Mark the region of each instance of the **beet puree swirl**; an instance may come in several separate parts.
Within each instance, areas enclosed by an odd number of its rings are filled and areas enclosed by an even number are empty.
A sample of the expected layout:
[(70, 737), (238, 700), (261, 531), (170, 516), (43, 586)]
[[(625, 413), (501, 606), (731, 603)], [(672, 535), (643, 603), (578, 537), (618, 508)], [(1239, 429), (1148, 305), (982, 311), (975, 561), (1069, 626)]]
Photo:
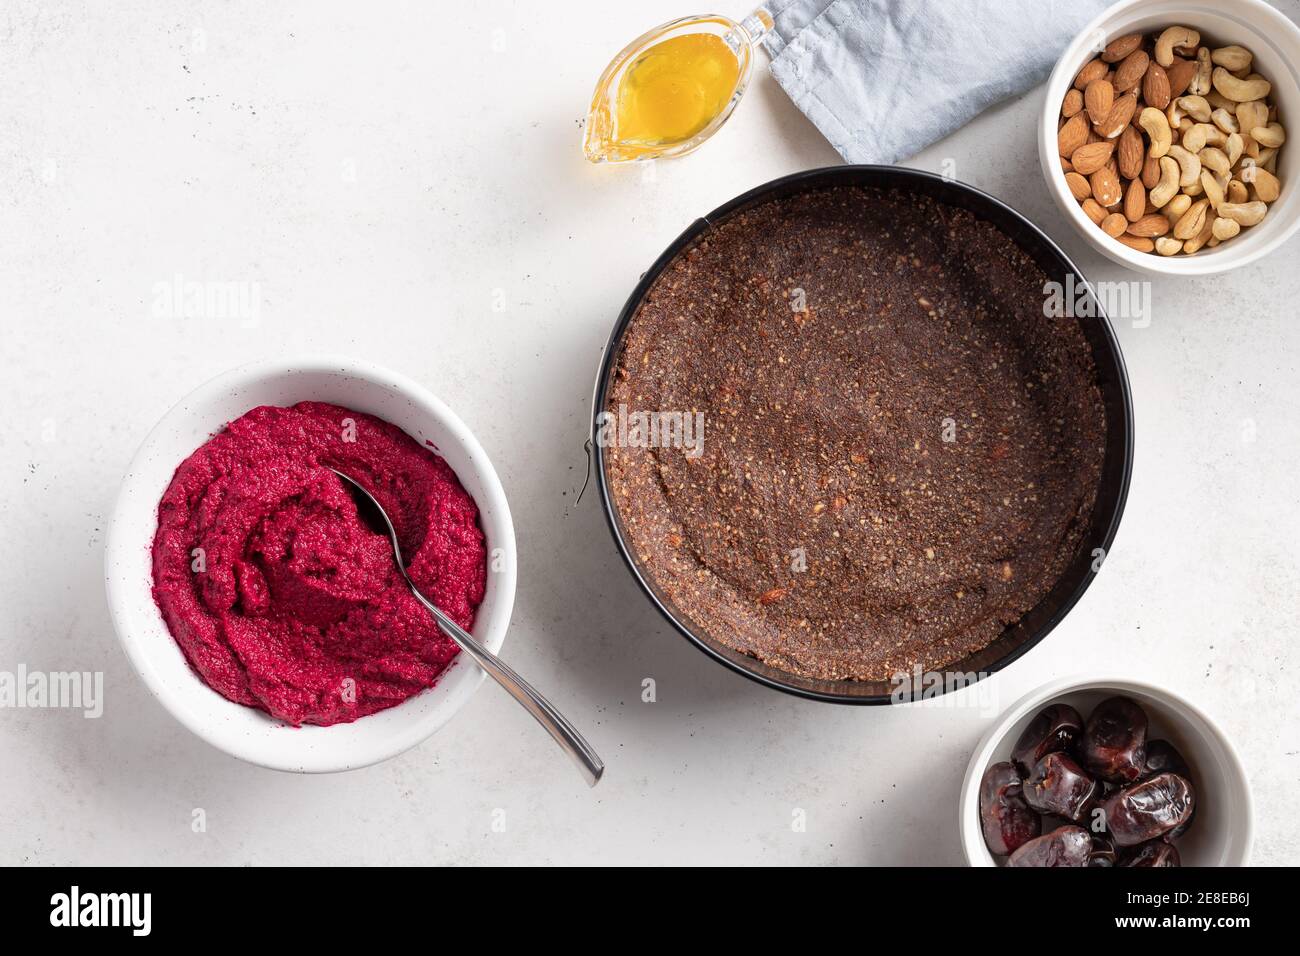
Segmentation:
[(152, 556), (154, 597), (170, 631), (201, 678), (219, 694), (294, 725), (345, 723), (393, 706), (435, 683), (459, 651), (407, 589), (395, 564), (389, 542), (359, 519), (352, 497), (330, 466), (353, 476), (373, 493), (393, 519), (412, 580), (455, 621), (470, 630), (486, 586), (486, 550), (476, 505), (445, 461), (390, 423), (334, 405), (304, 402), (289, 408), (264, 406), (248, 411), (181, 463), (160, 503)]

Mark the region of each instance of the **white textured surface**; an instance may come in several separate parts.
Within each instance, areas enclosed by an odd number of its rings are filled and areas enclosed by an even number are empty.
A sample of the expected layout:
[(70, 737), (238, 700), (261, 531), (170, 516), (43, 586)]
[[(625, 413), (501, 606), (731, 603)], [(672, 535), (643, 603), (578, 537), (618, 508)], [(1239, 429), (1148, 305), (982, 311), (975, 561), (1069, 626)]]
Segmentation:
[[(707, 660), (659, 620), (620, 565), (594, 498), (575, 508), (593, 370), (615, 315), (638, 276), (687, 222), (743, 190), (782, 174), (838, 160), (764, 73), (725, 131), (695, 155), (654, 170), (588, 167), (576, 145), (591, 83), (617, 47), (652, 24), (691, 11), (679, 3), (529, 5), (477, 4), (471, 19), (444, 21), (434, 4), (56, 3), (9, 0), (0, 14), (0, 285), (0, 529), (0, 669), (104, 670), (108, 703), (99, 721), (68, 711), (0, 710), (0, 862), (612, 862), (960, 863), (954, 806), (967, 755), (993, 716), (976, 708), (852, 709), (803, 702), (765, 690)], [(200, 743), (160, 709), (129, 669), (109, 626), (102, 589), (102, 532), (124, 467), (148, 428), (195, 383), (244, 361), (307, 349), (350, 352), (420, 379), (461, 414), (493, 457), (515, 512), (521, 581), (507, 656), (584, 729), (609, 762), (607, 780), (591, 793), (524, 712), (488, 684), (443, 733), (391, 763), (347, 775), (303, 778), (248, 767)], [(1224, 277), (1154, 284), (1151, 326), (1119, 328), (1137, 403), (1137, 462), (1127, 514), (1110, 561), (1080, 606), (1040, 647), (989, 684), (1004, 704), (1060, 673), (1103, 668), (1169, 684), (1205, 707), (1239, 743), (1259, 804), (1257, 863), (1300, 863), (1297, 733), (1298, 437), (1296, 240), (1265, 261)], [(1055, 236), (1092, 279), (1136, 279), (1088, 252), (1052, 208), (1035, 163), (1036, 92), (993, 110), (907, 165), (944, 170), (1009, 201)], [(155, 285), (181, 275), (188, 281), (258, 283), (259, 322), (155, 316)], [(657, 680), (658, 703), (640, 703), (644, 677)], [(194, 809), (206, 811), (207, 832), (191, 832)]]

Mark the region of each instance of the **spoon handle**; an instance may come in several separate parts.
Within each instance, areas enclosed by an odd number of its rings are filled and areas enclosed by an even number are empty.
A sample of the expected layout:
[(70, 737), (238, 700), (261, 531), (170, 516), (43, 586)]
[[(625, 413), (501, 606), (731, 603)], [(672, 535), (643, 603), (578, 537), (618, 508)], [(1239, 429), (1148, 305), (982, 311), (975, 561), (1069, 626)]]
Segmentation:
[(450, 637), (521, 704), (525, 707), (570, 757), (583, 775), (589, 786), (595, 786), (604, 772), (604, 763), (579, 731), (539, 692), (508, 665), (460, 627), (411, 584), (412, 593), (433, 614), (442, 630)]

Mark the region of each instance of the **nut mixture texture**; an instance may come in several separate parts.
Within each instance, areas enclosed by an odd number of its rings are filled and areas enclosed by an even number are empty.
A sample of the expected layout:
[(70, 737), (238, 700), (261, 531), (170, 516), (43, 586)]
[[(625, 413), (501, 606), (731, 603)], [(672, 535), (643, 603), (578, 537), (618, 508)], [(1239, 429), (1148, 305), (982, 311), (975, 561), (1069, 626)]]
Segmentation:
[(1104, 459), (1106, 421), (1091, 354), (1076, 318), (1044, 318), (1044, 272), (1002, 232), (969, 212), (917, 195), (845, 186), (769, 202), (727, 218), (669, 265), (651, 288), (625, 334), (606, 409), (704, 413), (703, 453), (625, 443), (606, 448), (607, 480), (631, 550), (653, 586), (698, 633), (790, 673), (821, 679), (884, 680), (915, 666), (939, 670), (988, 645), (1046, 595), (1083, 543)]
[(1135, 33), (1116, 38), (1080, 69), (1062, 102), (1058, 130), (1058, 150), (1066, 185), (1086, 216), (1111, 238), (1138, 251), (1166, 256), (1189, 255), (1215, 247), (1263, 221), (1283, 187), (1277, 175), (1278, 152), (1287, 137), (1268, 80), (1254, 70), (1254, 54), (1240, 45), (1208, 46), (1197, 30), (1175, 24), (1150, 37)]

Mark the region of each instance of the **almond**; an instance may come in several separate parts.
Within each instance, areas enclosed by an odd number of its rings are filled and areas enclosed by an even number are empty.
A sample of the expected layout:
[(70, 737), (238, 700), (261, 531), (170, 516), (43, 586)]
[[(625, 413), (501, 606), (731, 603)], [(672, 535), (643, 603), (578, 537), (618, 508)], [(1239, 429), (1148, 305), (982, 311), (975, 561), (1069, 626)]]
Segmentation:
[(1123, 195), (1119, 180), (1115, 173), (1107, 166), (1103, 166), (1091, 174), (1090, 181), (1093, 198), (1102, 206), (1108, 209), (1120, 203), (1123, 199)]
[(1084, 105), (1083, 94), (1078, 90), (1071, 88), (1065, 95), (1062, 105), (1062, 115), (1067, 118), (1072, 117), (1081, 111)]
[(1165, 68), (1171, 99), (1183, 95), (1186, 91), (1197, 71), (1197, 61), (1179, 58), (1175, 57), (1172, 65)]
[(1142, 94), (1146, 105), (1162, 110), (1166, 109), (1171, 99), (1171, 87), (1168, 75), (1165, 69), (1155, 62), (1151, 62), (1147, 68), (1142, 84)]
[(1158, 158), (1150, 156), (1148, 152), (1144, 160), (1141, 175), (1141, 180), (1145, 188), (1149, 190), (1155, 187), (1159, 182), (1161, 175), (1161, 171)]
[(1137, 99), (1135, 93), (1127, 93), (1115, 100), (1106, 117), (1094, 127), (1096, 132), (1101, 136), (1107, 139), (1115, 139), (1129, 123), (1136, 111)]
[(1068, 186), (1072, 194), (1077, 201), (1081, 201), (1091, 196), (1091, 187), (1089, 181), (1083, 176), (1076, 172), (1068, 172), (1065, 177)]
[(1126, 179), (1136, 179), (1141, 175), (1145, 153), (1144, 141), (1140, 132), (1128, 124), (1121, 133), (1118, 140), (1117, 152), (1119, 173)]
[(1070, 154), (1070, 160), (1076, 172), (1085, 175), (1090, 175), (1104, 166), (1112, 154), (1115, 144), (1106, 140), (1080, 146)]
[(1067, 121), (1065, 125), (1058, 131), (1058, 152), (1063, 156), (1071, 156), (1086, 143), (1089, 131), (1088, 119), (1084, 113), (1078, 113)]
[(1140, 49), (1136, 49), (1127, 56), (1116, 68), (1113, 84), (1116, 91), (1122, 93), (1135, 89), (1147, 73), (1150, 62), (1150, 57), (1146, 52)]
[(1105, 218), (1107, 214), (1105, 210), (1093, 199), (1089, 197), (1082, 202), (1082, 210), (1094, 223), (1099, 225)]
[(1106, 64), (1099, 59), (1094, 59), (1085, 64), (1076, 75), (1073, 86), (1081, 91), (1093, 80), (1105, 77), (1108, 71)]
[(1147, 253), (1154, 251), (1155, 246), (1153, 241), (1149, 238), (1133, 236), (1126, 234), (1114, 237), (1118, 241), (1140, 252)]
[(1114, 213), (1106, 216), (1100, 225), (1102, 230), (1108, 235), (1115, 237), (1124, 233), (1128, 223), (1124, 215), (1118, 213)]
[(1109, 63), (1114, 63), (1122, 60), (1142, 45), (1142, 35), (1138, 33), (1132, 33), (1114, 39), (1106, 46), (1101, 56), (1102, 61)]
[(1145, 187), (1139, 179), (1134, 179), (1130, 182), (1125, 194), (1124, 205), (1124, 216), (1131, 222), (1137, 222), (1144, 216), (1147, 204)]
[(1151, 238), (1162, 236), (1169, 232), (1171, 227), (1168, 217), (1158, 212), (1153, 214), (1145, 215), (1130, 223), (1127, 227), (1128, 234), (1133, 236)]
[(1111, 83), (1104, 79), (1098, 79), (1089, 83), (1083, 92), (1085, 107), (1093, 124), (1099, 124), (1106, 120), (1114, 103), (1115, 97), (1115, 91)]

